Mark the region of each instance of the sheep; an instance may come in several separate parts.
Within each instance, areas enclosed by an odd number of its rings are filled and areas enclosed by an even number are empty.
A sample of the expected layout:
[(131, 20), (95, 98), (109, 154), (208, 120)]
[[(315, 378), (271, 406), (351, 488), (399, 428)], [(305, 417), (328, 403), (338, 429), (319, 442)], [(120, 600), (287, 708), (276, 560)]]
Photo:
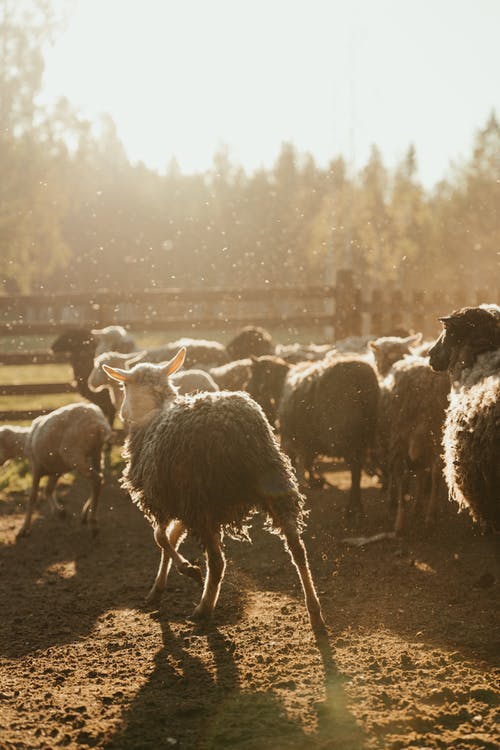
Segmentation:
[(378, 372), (382, 378), (386, 377), (392, 366), (406, 355), (412, 353), (412, 346), (418, 345), (422, 338), (422, 334), (419, 333), (405, 337), (388, 336), (375, 339), (368, 342), (369, 348), (373, 354)]
[(500, 532), (500, 306), (492, 304), (475, 307), (464, 307), (441, 319), (444, 329), (429, 353), (430, 365), (437, 371), (448, 371), (451, 383), (450, 403), (447, 410), (443, 438), (445, 477), (450, 496), (456, 501), (461, 509), (467, 508), (474, 520), (485, 530)]
[(254, 326), (246, 326), (225, 346), (230, 360), (235, 360), (247, 358), (251, 356), (260, 356), (274, 354), (274, 346), (272, 342), (271, 334), (263, 328)]
[(429, 497), (425, 513), (425, 524), (430, 525), (435, 519), (438, 499), (442, 489), (442, 459), (440, 453), (442, 432), (449, 391), (449, 381), (445, 374), (434, 372), (425, 358), (414, 356), (407, 356), (394, 364), (381, 388), (380, 428), (385, 434), (387, 451), (386, 458), (386, 468), (390, 497), (393, 493), (398, 505), (394, 532), (401, 534), (405, 527), (406, 498), (409, 487), (410, 475), (415, 475), (417, 484), (415, 494), (418, 506), (423, 504), (423, 498), (427, 491), (426, 482), (430, 474), (430, 486)]
[(160, 363), (171, 358), (180, 348), (184, 347), (187, 349), (186, 362), (186, 367), (191, 368), (202, 366), (211, 366), (215, 367), (228, 363), (230, 359), (225, 347), (220, 342), (201, 339), (182, 338), (174, 342), (140, 352), (130, 363), (135, 364), (143, 362)]
[(111, 325), (104, 328), (90, 330), (96, 341), (95, 357), (106, 351), (114, 351), (124, 353), (129, 353), (136, 350), (134, 339), (122, 326), (115, 325)]
[[(112, 402), (117, 412), (120, 410), (123, 398), (123, 392), (120, 385), (115, 381), (110, 381), (101, 366), (105, 363), (112, 367), (122, 367), (128, 370), (131, 360), (130, 355), (116, 352), (104, 352), (95, 358), (93, 369), (88, 378), (88, 383), (91, 390), (98, 391), (105, 389), (109, 390)], [(181, 395), (203, 391), (213, 391), (218, 390), (218, 386), (211, 375), (204, 370), (192, 369), (174, 374), (173, 379)]]
[[(290, 370), (292, 365), (280, 357), (273, 355), (267, 355), (252, 359), (250, 379), (247, 384), (247, 391), (261, 406), (271, 424), (276, 424), (278, 413), (278, 408), (283, 392), (285, 380)], [(297, 362), (297, 366), (307, 366), (307, 361), (301, 365)]]
[(246, 390), (247, 385), (251, 376), (252, 358), (244, 358), (226, 364), (216, 368), (210, 368), (209, 373), (218, 386), (222, 390), (229, 390), (233, 391), (240, 390)]
[(314, 459), (320, 455), (345, 459), (351, 471), (351, 487), (347, 512), (350, 517), (360, 514), (362, 510), (360, 486), (361, 472), (368, 450), (374, 441), (378, 414), (379, 386), (376, 374), (370, 365), (358, 358), (339, 355), (335, 358), (329, 358), (313, 363), (301, 363), (291, 366), (277, 359), (268, 358), (253, 364), (252, 378), (247, 390), (269, 410), (278, 403), (277, 414), (279, 421), (282, 446), (294, 463), (298, 458), (304, 465), (312, 482)]
[(61, 407), (48, 414), (36, 418), (29, 427), (15, 427), (5, 426), (0, 428), (0, 465), (9, 459), (26, 456), (31, 463), (32, 483), (24, 522), (16, 537), (26, 536), (30, 532), (33, 512), (36, 504), (39, 484), (42, 476), (49, 475), (46, 493), (53, 508), (63, 511), (54, 495), (55, 487), (59, 477), (68, 471), (75, 470), (90, 480), (92, 487), (91, 497), (84, 504), (81, 516), (82, 522), (88, 523), (92, 533), (96, 534), (98, 530), (96, 513), (102, 483), (101, 464), (102, 445), (111, 438), (111, 429), (100, 408), (93, 404), (76, 403)]
[(88, 384), (88, 378), (93, 369), (94, 359), (97, 343), (92, 333), (86, 329), (72, 329), (64, 332), (53, 342), (51, 348), (54, 353), (69, 352), (75, 380), (75, 386), (81, 395), (101, 408), (110, 425), (113, 426), (116, 413), (116, 409), (107, 390), (103, 390), (98, 392), (91, 390)]
[(238, 538), (248, 538), (245, 521), (256, 508), (268, 515), (268, 526), (282, 536), (299, 574), (312, 627), (318, 632), (324, 628), (320, 604), (314, 586), (301, 533), (304, 526), (304, 499), (300, 492), (289, 460), (281, 451), (262, 410), (247, 394), (223, 391), (186, 396), (179, 396), (170, 378), (182, 365), (187, 351), (182, 347), (168, 364), (141, 363), (128, 370), (103, 366), (109, 377), (123, 383), (126, 392), (120, 416), (131, 425), (124, 456), (128, 459), (121, 483), (153, 525), (155, 541), (161, 549), (160, 567), (147, 600), (155, 601), (164, 591), (171, 561), (182, 574), (201, 579), (200, 571), (178, 553), (177, 548), (185, 532), (193, 533), (201, 542), (206, 551), (207, 569), (201, 600), (191, 616), (196, 620), (210, 617), (216, 604), (225, 567), (222, 543), (224, 531)]
[(286, 345), (276, 344), (275, 355), (287, 362), (294, 364), (304, 361), (314, 361), (322, 359), (333, 349), (333, 345), (329, 344), (320, 344), (322, 345), (310, 344), (305, 345), (297, 343)]

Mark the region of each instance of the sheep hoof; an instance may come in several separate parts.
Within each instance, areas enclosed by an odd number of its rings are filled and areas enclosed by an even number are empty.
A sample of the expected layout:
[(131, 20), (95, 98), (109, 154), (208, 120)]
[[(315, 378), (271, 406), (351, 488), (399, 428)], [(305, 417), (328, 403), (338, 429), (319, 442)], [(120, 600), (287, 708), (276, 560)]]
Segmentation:
[(67, 520), (68, 516), (66, 509), (62, 506), (57, 506), (55, 510), (56, 514), (61, 519)]
[(16, 540), (26, 537), (30, 534), (30, 528), (26, 527), (23, 526), (18, 532), (16, 535)]
[(198, 605), (191, 614), (188, 619), (195, 622), (202, 622), (210, 619), (212, 612), (207, 610), (206, 608), (202, 607), (202, 605)]
[(202, 572), (199, 566), (190, 564), (183, 567), (181, 572), (195, 580), (202, 588), (203, 585), (203, 577)]

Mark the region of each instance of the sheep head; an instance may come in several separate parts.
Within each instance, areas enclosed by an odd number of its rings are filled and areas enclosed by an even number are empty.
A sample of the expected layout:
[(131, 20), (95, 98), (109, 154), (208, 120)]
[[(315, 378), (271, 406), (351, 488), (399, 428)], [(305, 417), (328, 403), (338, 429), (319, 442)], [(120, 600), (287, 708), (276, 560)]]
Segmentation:
[(102, 365), (103, 370), (109, 378), (120, 383), (126, 392), (121, 408), (120, 417), (124, 422), (135, 423), (146, 421), (150, 418), (151, 413), (160, 408), (165, 401), (175, 397), (177, 393), (176, 389), (168, 379), (183, 365), (186, 354), (186, 348), (182, 347), (172, 359), (167, 362), (157, 364), (149, 363), (139, 363), (129, 370), (113, 367), (107, 364)]
[(434, 370), (449, 370), (462, 369), (472, 366), (477, 356), (483, 352), (495, 350), (500, 347), (500, 308), (495, 305), (482, 305), (477, 307), (466, 307), (456, 311), (450, 315), (440, 318), (444, 328), (436, 342), (429, 352), (429, 361)]

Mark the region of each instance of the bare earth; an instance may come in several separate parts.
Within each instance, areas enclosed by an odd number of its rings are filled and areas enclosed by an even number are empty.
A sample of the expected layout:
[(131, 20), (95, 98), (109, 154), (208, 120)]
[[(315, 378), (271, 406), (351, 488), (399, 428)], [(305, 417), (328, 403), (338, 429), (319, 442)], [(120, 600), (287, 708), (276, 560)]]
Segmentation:
[[(311, 513), (305, 539), (329, 630), (329, 644), (317, 644), (310, 630), (297, 577), (279, 539), (262, 531), (259, 517), (254, 520), (253, 546), (227, 540), (228, 567), (213, 624), (201, 628), (186, 620), (199, 596), (195, 583), (172, 573), (160, 611), (147, 611), (141, 604), (157, 570), (158, 556), (149, 525), (116, 484), (107, 485), (102, 499), (100, 539), (93, 541), (76, 519), (86, 488), (78, 482), (65, 499), (70, 516), (66, 521), (50, 516), (43, 506), (30, 537), (15, 544), (15, 532), (20, 527), (25, 498), (0, 498), (0, 748), (106, 748), (110, 750), (173, 748), (193, 749), (232, 748), (247, 750), (393, 748), (498, 748), (500, 744), (499, 598), (498, 569), (492, 540), (478, 535), (466, 517), (447, 512), (433, 533), (415, 529), (405, 541), (385, 540), (359, 549), (346, 546), (343, 513), (349, 476), (342, 472), (329, 475), (336, 488), (308, 492)], [(372, 535), (390, 526), (377, 488), (366, 479), (364, 495), (367, 516), (354, 535)], [(191, 560), (200, 557), (200, 550), (190, 541), (182, 549)]]

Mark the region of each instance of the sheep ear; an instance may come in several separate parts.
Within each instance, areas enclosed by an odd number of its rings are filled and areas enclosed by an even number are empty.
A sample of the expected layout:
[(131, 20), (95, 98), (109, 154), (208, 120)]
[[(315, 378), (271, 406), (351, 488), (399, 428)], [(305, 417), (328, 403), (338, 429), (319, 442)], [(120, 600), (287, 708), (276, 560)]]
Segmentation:
[(108, 377), (119, 382), (126, 382), (129, 375), (129, 371), (118, 368), (113, 368), (106, 364), (102, 364), (102, 368)]
[(186, 347), (182, 347), (173, 358), (161, 368), (167, 377), (174, 374), (183, 365), (186, 355), (187, 351)]
[(454, 316), (450, 315), (451, 316), (446, 316), (440, 317), (437, 319), (445, 325), (450, 322), (454, 319)]
[(369, 348), (373, 351), (377, 351), (379, 347), (378, 346), (377, 342), (374, 340), (372, 340), (368, 342), (368, 344)]

